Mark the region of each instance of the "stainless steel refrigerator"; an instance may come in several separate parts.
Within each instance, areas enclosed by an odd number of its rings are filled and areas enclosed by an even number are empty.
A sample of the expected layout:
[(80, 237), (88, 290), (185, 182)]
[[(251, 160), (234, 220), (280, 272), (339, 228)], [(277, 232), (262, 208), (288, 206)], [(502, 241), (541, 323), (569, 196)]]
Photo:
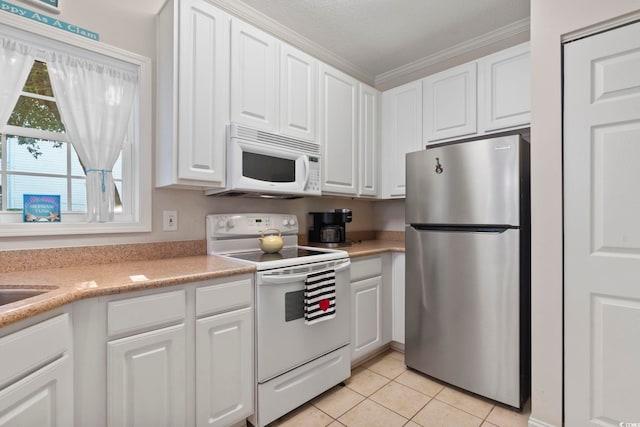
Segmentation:
[(407, 154), (406, 233), (406, 254), (405, 359), (407, 366), (450, 384), (516, 408), (521, 408), (530, 391), (530, 228), (529, 201), (529, 145), (521, 135), (512, 134), (488, 139), (479, 139), (430, 147), (425, 150)]

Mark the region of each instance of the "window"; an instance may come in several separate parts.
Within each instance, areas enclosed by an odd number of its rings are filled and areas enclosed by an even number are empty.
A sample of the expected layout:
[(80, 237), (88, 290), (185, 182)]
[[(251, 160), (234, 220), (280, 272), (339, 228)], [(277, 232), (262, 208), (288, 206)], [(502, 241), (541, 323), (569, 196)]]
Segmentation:
[[(150, 170), (150, 60), (145, 58), (44, 27), (34, 26), (29, 33), (18, 29), (19, 18), (0, 16), (0, 36), (15, 38), (36, 47), (37, 54), (21, 93), (5, 126), (0, 127), (0, 236), (15, 236), (61, 234), (82, 234), (150, 231)], [(119, 67), (129, 72), (134, 71), (139, 77), (139, 88), (122, 149), (112, 170), (115, 199), (115, 221), (110, 223), (86, 223), (86, 169), (69, 140), (60, 116), (47, 65), (47, 52), (63, 52), (101, 64)], [(59, 194), (61, 199), (62, 223), (26, 224), (22, 222), (23, 196), (25, 194)]]
[[(86, 168), (79, 159), (72, 144), (68, 143), (49, 79), (46, 62), (36, 60), (9, 120), (1, 139), (0, 162), (0, 172), (2, 176), (0, 188), (1, 211), (21, 211), (24, 193), (56, 194), (61, 196), (61, 210), (65, 215), (74, 212), (86, 213)], [(114, 191), (115, 195), (116, 212), (123, 212), (121, 192), (123, 187), (121, 154), (113, 170), (115, 185)]]

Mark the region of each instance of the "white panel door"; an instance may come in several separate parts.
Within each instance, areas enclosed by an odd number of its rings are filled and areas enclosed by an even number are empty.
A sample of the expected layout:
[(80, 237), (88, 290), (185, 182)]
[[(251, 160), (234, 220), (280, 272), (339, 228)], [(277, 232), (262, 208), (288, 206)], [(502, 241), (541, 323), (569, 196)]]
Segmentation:
[(359, 92), (359, 160), (358, 164), (359, 176), (358, 178), (359, 188), (358, 194), (362, 196), (378, 196), (379, 190), (379, 176), (380, 164), (379, 160), (380, 138), (380, 123), (379, 119), (380, 115), (380, 93), (375, 89), (364, 84), (360, 83)]
[(358, 81), (351, 77), (325, 64), (320, 64), (320, 142), (322, 146), (322, 191), (326, 192), (353, 195), (357, 195), (358, 141)]
[(254, 384), (255, 379), (253, 357), (254, 353), (253, 308), (244, 309), (196, 320), (196, 425), (200, 427), (207, 426), (223, 427), (231, 425), (251, 415), (254, 411)]
[(6, 427), (62, 427), (73, 426), (74, 413), (73, 374), (73, 364), (70, 356), (66, 354), (59, 359), (49, 364), (14, 384), (0, 391), (0, 427)]
[(351, 361), (357, 359), (375, 350), (383, 344), (382, 337), (382, 308), (381, 303), (382, 279), (381, 275), (373, 278), (351, 283), (351, 308), (352, 314), (351, 337)]
[(180, 4), (179, 43), (178, 112), (178, 179), (204, 181), (208, 185), (219, 187), (225, 185), (225, 167), (226, 127), (229, 121), (229, 66), (230, 44), (230, 16), (206, 2), (197, 0), (182, 0)]
[(316, 141), (317, 100), (318, 84), (318, 61), (309, 55), (287, 44), (282, 43), (280, 53), (280, 130), (282, 134), (301, 139), (312, 141)]
[(493, 131), (512, 127), (525, 126), (530, 124), (531, 92), (530, 45), (528, 42), (485, 57), (478, 62), (479, 100), (479, 113), (482, 130), (487, 131)]
[(231, 118), (233, 122), (277, 133), (279, 127), (278, 114), (278, 103), (279, 91), (278, 86), (280, 42), (274, 37), (244, 22), (234, 19), (231, 25)]
[(384, 92), (382, 96), (382, 113), (381, 172), (382, 176), (381, 183), (382, 198), (404, 197), (406, 190), (406, 164), (405, 157), (407, 153), (420, 150), (422, 146), (423, 130), (423, 115), (422, 108), (423, 104), (422, 81), (418, 80)]
[(477, 132), (477, 107), (476, 103), (477, 93), (476, 88), (477, 84), (476, 63), (472, 62), (423, 78), (424, 104), (423, 110), (424, 116), (424, 132), (425, 142), (428, 142), (471, 135)]
[(185, 426), (186, 418), (185, 400), (186, 388), (185, 341), (185, 325), (177, 325), (113, 341), (107, 342), (108, 410), (108, 427), (167, 426)]
[(564, 287), (565, 351), (565, 426), (570, 427), (631, 425), (640, 422), (640, 252), (640, 80), (640, 24), (633, 24), (566, 44), (564, 50), (565, 115), (564, 130), (564, 183), (565, 283)]

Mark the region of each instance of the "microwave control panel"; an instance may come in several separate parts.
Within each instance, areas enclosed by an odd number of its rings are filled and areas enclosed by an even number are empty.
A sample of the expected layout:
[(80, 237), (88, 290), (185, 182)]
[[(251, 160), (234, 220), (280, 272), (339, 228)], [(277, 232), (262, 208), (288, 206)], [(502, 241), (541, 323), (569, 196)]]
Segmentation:
[(306, 193), (320, 195), (321, 193), (320, 164), (320, 157), (316, 156), (309, 156), (309, 178), (305, 190)]

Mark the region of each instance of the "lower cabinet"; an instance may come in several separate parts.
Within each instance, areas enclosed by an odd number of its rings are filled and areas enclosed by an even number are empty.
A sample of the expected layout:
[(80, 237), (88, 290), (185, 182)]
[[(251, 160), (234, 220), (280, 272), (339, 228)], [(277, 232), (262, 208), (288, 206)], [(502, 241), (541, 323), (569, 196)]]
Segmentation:
[(360, 361), (389, 343), (391, 339), (392, 316), (391, 311), (391, 265), (390, 254), (379, 255), (352, 259), (351, 272), (351, 363)]
[(229, 278), (192, 283), (163, 290), (154, 290), (74, 301), (74, 329), (76, 357), (75, 374), (76, 394), (75, 425), (99, 427), (178, 426), (229, 426), (242, 421), (254, 412), (254, 302), (253, 279), (251, 274)]
[(114, 427), (159, 426), (177, 426), (185, 424), (185, 325), (181, 324), (107, 342), (108, 364), (108, 425)]
[(0, 338), (0, 426), (4, 427), (13, 426), (53, 426), (64, 427), (73, 425), (73, 410), (74, 406), (73, 383), (72, 339), (70, 317), (67, 312), (50, 319), (31, 325)]
[(252, 414), (254, 406), (253, 401), (254, 386), (253, 371), (253, 309), (249, 307), (243, 309), (196, 320), (196, 423), (197, 427), (208, 426), (227, 426)]

